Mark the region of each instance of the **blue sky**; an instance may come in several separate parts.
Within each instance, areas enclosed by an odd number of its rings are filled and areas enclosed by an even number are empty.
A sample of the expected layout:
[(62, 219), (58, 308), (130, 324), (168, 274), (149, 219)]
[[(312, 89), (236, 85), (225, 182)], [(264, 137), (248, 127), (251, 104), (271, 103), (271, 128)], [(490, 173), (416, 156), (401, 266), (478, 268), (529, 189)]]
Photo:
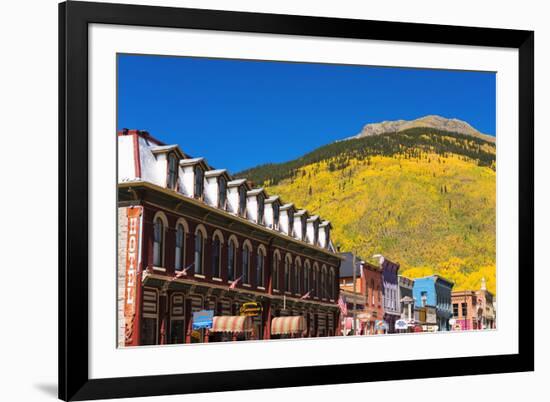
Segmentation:
[(187, 154), (206, 157), (211, 165), (235, 172), (267, 162), (281, 162), (293, 159), (322, 145), (357, 134), (365, 124), (398, 119), (410, 120), (430, 114), (465, 120), (483, 133), (495, 135), (496, 115), (496, 77), (495, 73), (318, 64), (130, 55), (118, 55), (118, 129), (127, 128), (146, 130), (165, 143), (177, 143)]

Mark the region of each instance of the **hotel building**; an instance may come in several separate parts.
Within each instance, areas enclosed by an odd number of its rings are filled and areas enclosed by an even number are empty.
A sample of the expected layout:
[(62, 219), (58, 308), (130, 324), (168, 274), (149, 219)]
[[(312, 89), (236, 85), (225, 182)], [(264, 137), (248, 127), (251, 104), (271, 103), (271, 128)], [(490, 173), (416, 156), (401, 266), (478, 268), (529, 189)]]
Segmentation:
[[(176, 145), (167, 145), (140, 130), (123, 130), (118, 133), (118, 219), (119, 346), (129, 346), (290, 337), (314, 337), (331, 336), (339, 333), (339, 272), (340, 258), (331, 244), (331, 223), (266, 193), (263, 188), (252, 188), (246, 179), (233, 177), (224, 169), (213, 169), (203, 157), (191, 157)], [(213, 314), (212, 325), (202, 329), (193, 324), (193, 315), (199, 312)]]

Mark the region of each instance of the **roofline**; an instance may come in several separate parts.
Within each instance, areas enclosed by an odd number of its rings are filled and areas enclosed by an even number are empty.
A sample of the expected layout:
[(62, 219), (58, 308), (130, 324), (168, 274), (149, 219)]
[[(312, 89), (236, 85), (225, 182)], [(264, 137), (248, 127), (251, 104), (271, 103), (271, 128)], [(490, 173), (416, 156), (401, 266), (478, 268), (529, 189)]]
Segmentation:
[(311, 249), (322, 253), (328, 256), (336, 258), (341, 261), (345, 260), (340, 255), (323, 248), (299, 240), (280, 232), (268, 228), (264, 226), (250, 221), (239, 216), (231, 214), (227, 212), (211, 206), (193, 198), (188, 197), (173, 190), (170, 190), (147, 181), (137, 180), (135, 181), (118, 183), (116, 188), (128, 188), (138, 186), (142, 186), (186, 201), (192, 204), (220, 214), (225, 215), (257, 230), (259, 229), (266, 233), (279, 238)]

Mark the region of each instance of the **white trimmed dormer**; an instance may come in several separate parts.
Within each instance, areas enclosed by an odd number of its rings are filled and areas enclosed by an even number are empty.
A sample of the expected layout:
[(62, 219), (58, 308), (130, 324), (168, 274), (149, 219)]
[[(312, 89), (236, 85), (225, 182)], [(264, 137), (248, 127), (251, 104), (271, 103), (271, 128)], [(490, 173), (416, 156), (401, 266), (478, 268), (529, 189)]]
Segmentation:
[(245, 179), (238, 179), (227, 182), (227, 210), (232, 213), (241, 217), (246, 218), (246, 211), (247, 205), (246, 198), (246, 194), (248, 190), (248, 186)]
[(279, 196), (271, 196), (265, 200), (264, 222), (267, 227), (277, 231), (279, 230), (280, 212), (281, 202)]
[(204, 196), (204, 174), (209, 169), (203, 157), (199, 158), (182, 159), (180, 162), (180, 166), (182, 171), (182, 176), (179, 183), (180, 185), (180, 192), (187, 196), (202, 200)]
[(280, 207), (280, 231), (292, 237), (293, 226), (294, 222), (294, 214), (296, 210), (293, 203), (288, 203)]
[(320, 247), (328, 249), (330, 244), (330, 231), (332, 228), (331, 222), (327, 221), (322, 221), (320, 225), (319, 226), (319, 245)]
[(227, 184), (229, 181), (229, 176), (225, 169), (218, 169), (214, 170), (205, 171), (205, 177), (204, 200), (208, 205), (225, 210), (227, 202)]
[(266, 198), (266, 194), (263, 188), (258, 188), (247, 191), (247, 215), (248, 219), (255, 223), (262, 225), (264, 224), (264, 203)]
[(307, 219), (307, 242), (313, 245), (318, 245), (318, 240), (319, 230), (320, 220), (319, 216), (315, 215)]
[(179, 165), (179, 161), (185, 157), (185, 155), (177, 145), (163, 145), (161, 146), (154, 146), (150, 148), (151, 153), (154, 155), (157, 165), (155, 169), (158, 173), (158, 178), (160, 181), (160, 185), (169, 189), (176, 191), (178, 190), (178, 181), (180, 173)]
[(307, 211), (303, 209), (296, 211), (294, 217), (294, 221), (293, 236), (297, 239), (302, 241), (306, 241), (306, 236), (307, 220), (309, 216)]

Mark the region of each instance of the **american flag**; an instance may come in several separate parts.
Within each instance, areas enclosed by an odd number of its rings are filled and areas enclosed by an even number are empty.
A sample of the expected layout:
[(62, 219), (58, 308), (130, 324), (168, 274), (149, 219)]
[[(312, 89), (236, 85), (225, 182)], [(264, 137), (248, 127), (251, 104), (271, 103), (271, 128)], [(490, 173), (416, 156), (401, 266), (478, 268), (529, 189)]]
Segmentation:
[(340, 310), (343, 316), (347, 316), (348, 311), (347, 310), (347, 305), (345, 301), (341, 295), (340, 295), (338, 300), (338, 304), (340, 308)]
[(236, 288), (237, 283), (241, 280), (242, 276), (240, 276), (240, 277), (233, 281), (231, 285), (230, 284), (229, 289), (233, 289)]
[(195, 264), (193, 263), (190, 264), (190, 265), (181, 271), (177, 272), (173, 279), (172, 280), (181, 278), (182, 277), (187, 275), (187, 271)]

